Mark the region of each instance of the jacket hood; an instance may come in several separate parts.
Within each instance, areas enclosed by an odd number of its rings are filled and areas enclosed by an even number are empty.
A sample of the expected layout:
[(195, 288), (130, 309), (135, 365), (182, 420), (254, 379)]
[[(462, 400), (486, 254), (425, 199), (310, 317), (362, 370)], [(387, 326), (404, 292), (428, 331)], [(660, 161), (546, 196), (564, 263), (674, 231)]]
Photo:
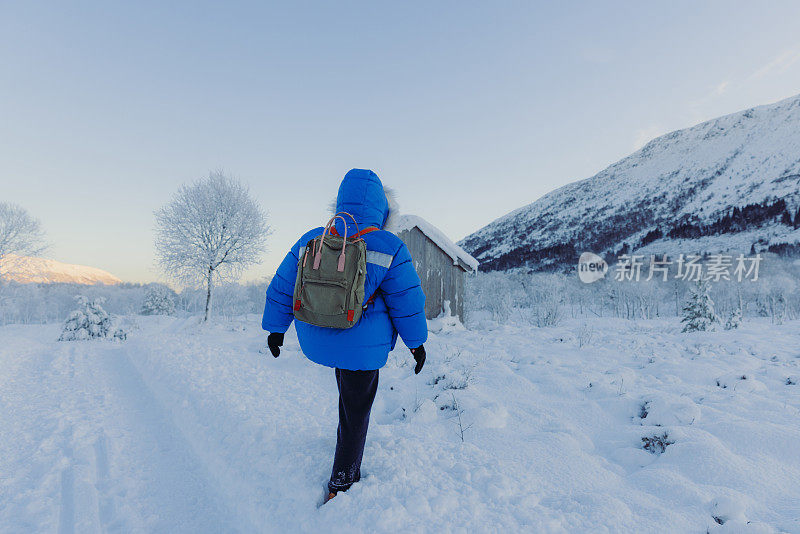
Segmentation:
[[(369, 226), (374, 226), (380, 229), (388, 229), (397, 211), (393, 193), (389, 189), (384, 187), (378, 176), (372, 170), (362, 169), (353, 169), (346, 174), (339, 187), (335, 207), (335, 212), (346, 212), (353, 216), (361, 230)], [(345, 216), (348, 223), (348, 234), (353, 233), (355, 229), (350, 218)], [(336, 225), (337, 229), (340, 233), (343, 229), (341, 221), (337, 220)]]

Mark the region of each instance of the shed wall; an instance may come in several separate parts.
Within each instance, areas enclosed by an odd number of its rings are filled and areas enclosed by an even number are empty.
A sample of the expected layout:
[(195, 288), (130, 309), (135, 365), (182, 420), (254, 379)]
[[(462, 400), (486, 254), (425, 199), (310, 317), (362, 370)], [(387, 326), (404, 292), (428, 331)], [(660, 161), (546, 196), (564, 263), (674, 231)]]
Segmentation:
[(444, 301), (449, 299), (451, 312), (463, 322), (464, 318), (464, 278), (466, 274), (461, 268), (453, 264), (452, 258), (444, 252), (422, 232), (417, 227), (398, 233), (408, 248), (412, 257), (415, 268), (420, 278), (426, 297), (426, 318), (431, 319), (439, 315), (443, 308)]

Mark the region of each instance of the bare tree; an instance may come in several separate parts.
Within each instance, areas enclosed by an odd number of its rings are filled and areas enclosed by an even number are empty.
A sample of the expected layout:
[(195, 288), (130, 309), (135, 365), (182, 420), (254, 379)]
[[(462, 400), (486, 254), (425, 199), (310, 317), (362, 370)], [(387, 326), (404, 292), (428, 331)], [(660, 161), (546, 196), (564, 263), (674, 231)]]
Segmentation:
[(248, 188), (239, 181), (225, 175), (221, 172), (213, 172), (206, 178), (181, 187), (167, 205), (156, 211), (156, 248), (159, 264), (170, 276), (183, 283), (203, 283), (206, 288), (206, 300), (204, 322), (208, 320), (211, 309), (212, 294), (215, 284), (223, 280), (235, 280), (249, 266), (260, 262), (260, 255), (265, 251), (266, 239), (270, 232), (263, 209), (249, 194)]
[(44, 234), (40, 222), (29, 214), (23, 207), (7, 202), (0, 202), (0, 274), (7, 273), (13, 270), (16, 258), (28, 256), (35, 256), (41, 254), (46, 248), (44, 241)]

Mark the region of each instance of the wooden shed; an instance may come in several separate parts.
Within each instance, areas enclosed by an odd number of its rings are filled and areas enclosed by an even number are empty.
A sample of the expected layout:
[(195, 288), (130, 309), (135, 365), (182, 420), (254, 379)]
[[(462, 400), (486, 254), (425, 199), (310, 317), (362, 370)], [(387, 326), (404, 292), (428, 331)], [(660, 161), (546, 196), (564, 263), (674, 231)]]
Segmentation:
[(465, 279), (467, 275), (476, 272), (478, 268), (478, 261), (449, 239), (438, 229), (421, 217), (410, 215), (401, 215), (396, 226), (396, 233), (406, 244), (411, 254), (415, 268), (421, 280), (426, 297), (426, 318), (431, 319), (437, 317), (448, 305), (451, 314), (464, 321), (464, 309)]

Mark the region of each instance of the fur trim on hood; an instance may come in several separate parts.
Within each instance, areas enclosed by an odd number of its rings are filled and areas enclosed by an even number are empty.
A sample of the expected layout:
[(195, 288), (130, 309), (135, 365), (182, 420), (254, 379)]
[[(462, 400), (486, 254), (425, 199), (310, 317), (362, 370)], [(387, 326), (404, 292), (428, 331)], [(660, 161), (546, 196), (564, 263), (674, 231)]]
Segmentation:
[(385, 230), (394, 233), (396, 228), (399, 216), (399, 204), (396, 198), (396, 193), (394, 189), (385, 185), (383, 188), (388, 204), (388, 215), (383, 230)]

